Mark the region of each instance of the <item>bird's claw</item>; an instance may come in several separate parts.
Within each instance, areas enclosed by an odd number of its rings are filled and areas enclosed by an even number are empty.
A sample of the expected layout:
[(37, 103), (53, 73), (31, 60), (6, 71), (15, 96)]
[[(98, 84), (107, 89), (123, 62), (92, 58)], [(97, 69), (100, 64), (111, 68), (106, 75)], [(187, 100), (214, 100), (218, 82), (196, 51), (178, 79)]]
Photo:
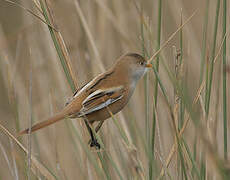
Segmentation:
[(96, 139), (92, 140), (91, 139), (90, 146), (91, 147), (96, 147), (96, 149), (100, 149), (101, 147), (99, 143), (98, 143)]

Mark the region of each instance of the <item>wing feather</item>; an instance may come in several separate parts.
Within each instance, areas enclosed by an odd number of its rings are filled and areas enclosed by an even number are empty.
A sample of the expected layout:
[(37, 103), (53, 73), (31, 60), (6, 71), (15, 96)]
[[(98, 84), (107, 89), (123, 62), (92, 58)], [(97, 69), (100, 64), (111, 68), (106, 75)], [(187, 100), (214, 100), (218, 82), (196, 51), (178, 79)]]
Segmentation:
[(104, 108), (112, 104), (121, 99), (122, 99), (124, 90), (123, 86), (119, 86), (119, 87), (107, 89), (101, 90), (103, 89), (99, 89), (93, 92), (83, 101), (82, 106), (83, 106), (81, 110), (80, 111), (79, 117), (81, 117), (84, 115), (86, 115)]

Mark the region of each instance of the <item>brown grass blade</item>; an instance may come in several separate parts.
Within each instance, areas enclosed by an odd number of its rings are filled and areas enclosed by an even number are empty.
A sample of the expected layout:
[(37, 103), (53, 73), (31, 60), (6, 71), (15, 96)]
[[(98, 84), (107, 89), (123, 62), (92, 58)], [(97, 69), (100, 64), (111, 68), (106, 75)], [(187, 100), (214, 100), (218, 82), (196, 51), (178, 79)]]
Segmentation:
[[(38, 176), (39, 178), (39, 176), (38, 172), (42, 174), (46, 179), (55, 180), (56, 178), (41, 164), (32, 154), (31, 157), (31, 164), (32, 162), (31, 166), (32, 166), (31, 168), (34, 174)], [(0, 130), (7, 136), (11, 139), (12, 139), (14, 143), (18, 145), (23, 151), (27, 156), (29, 152), (28, 151), (16, 138), (15, 136), (8, 131), (5, 127), (0, 124)]]

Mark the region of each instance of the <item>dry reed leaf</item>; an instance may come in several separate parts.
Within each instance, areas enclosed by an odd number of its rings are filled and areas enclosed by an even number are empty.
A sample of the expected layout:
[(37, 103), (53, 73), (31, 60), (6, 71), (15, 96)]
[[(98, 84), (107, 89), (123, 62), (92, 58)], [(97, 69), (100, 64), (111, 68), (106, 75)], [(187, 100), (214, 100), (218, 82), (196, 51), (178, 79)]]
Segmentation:
[[(32, 154), (31, 156), (31, 160), (32, 166), (31, 168), (34, 174), (38, 177), (40, 177), (39, 173), (45, 177), (46, 178), (50, 180), (55, 180), (56, 178), (41, 164)], [(3, 133), (11, 139), (12, 139), (14, 143), (18, 145), (23, 151), (27, 156), (28, 154), (28, 150), (17, 140), (15, 136), (10, 133), (5, 127), (0, 124), (0, 128)]]

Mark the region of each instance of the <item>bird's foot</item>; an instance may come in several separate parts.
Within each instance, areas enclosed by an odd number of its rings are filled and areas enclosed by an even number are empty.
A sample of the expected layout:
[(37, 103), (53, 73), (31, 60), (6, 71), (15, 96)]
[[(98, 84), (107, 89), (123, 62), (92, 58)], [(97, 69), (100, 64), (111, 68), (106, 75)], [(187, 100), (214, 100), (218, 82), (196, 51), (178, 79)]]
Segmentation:
[(90, 143), (90, 147), (96, 147), (96, 149), (100, 149), (101, 147), (99, 143), (98, 144), (97, 139), (93, 139), (95, 140), (91, 140)]

